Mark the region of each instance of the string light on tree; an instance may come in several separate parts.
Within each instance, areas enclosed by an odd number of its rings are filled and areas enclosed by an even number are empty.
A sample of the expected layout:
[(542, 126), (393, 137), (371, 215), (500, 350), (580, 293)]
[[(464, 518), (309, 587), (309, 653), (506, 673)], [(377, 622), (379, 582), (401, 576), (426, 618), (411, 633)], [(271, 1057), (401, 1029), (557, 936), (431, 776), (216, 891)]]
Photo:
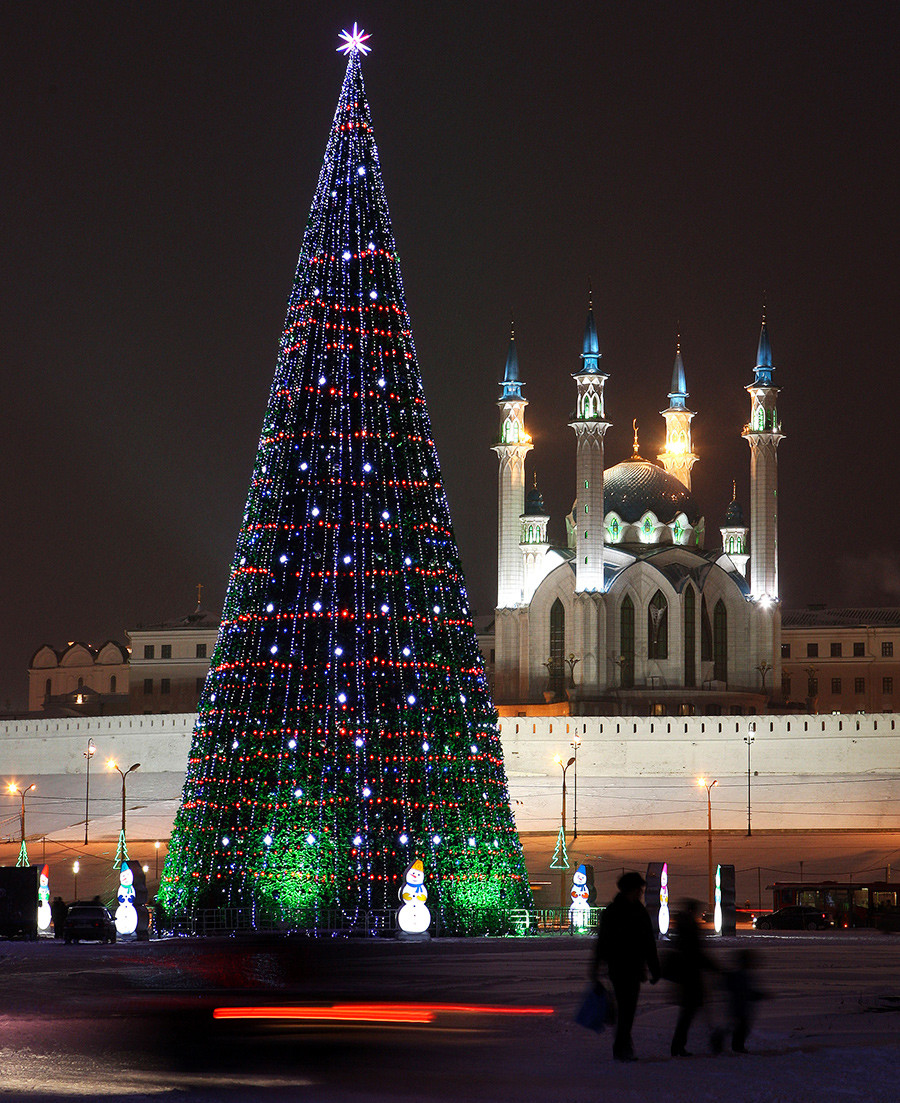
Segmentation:
[(429, 905), (447, 934), (498, 930), (506, 910), (532, 904), (521, 849), (511, 813), (496, 718), (475, 636), (421, 380), (361, 70), (368, 35), (355, 26), (341, 35), (347, 66), (288, 304), (281, 345), (224, 606), (222, 626), (200, 703), (182, 800), (162, 877), (160, 896), (171, 915), (202, 906), (248, 906), (285, 916), (293, 925), (316, 929), (329, 908), (339, 907), (350, 921), (361, 911), (394, 908), (405, 871), (417, 857), (427, 871)]

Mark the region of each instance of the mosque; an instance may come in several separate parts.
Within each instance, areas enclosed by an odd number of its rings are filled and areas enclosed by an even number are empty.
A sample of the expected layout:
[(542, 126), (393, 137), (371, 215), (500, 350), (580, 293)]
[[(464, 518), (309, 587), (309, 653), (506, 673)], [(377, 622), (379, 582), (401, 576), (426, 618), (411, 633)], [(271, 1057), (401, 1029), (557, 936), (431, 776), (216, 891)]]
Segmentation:
[(525, 423), (526, 401), (512, 335), (499, 400), (499, 440), (493, 447), (499, 459), (498, 593), (494, 627), (495, 698), (501, 715), (744, 715), (778, 711), (782, 680), (777, 525), (777, 449), (782, 436), (769, 335), (763, 319), (753, 379), (748, 386), (750, 416), (743, 430), (750, 456), (750, 525), (745, 525), (741, 506), (733, 499), (714, 547), (707, 548), (704, 518), (692, 495), (691, 412), (680, 345), (676, 355), (667, 408), (661, 411), (666, 425), (665, 448), (656, 462), (640, 456), (636, 425), (632, 456), (607, 468), (604, 454), (606, 381), (592, 306), (588, 313), (580, 365), (574, 373), (575, 411), (569, 424), (576, 434), (575, 504), (566, 519), (567, 547), (553, 547), (547, 536), (549, 518), (536, 485), (526, 493), (525, 460), (533, 445)]

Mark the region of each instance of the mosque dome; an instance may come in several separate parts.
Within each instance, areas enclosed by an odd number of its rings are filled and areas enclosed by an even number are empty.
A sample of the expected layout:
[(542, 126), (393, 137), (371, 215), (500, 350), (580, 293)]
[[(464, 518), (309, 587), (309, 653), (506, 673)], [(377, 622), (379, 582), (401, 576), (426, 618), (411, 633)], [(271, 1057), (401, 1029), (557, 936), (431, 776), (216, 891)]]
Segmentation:
[(743, 516), (742, 509), (735, 497), (729, 505), (726, 511), (725, 518), (725, 524), (729, 526), (743, 526)]
[(524, 516), (546, 516), (544, 505), (541, 492), (535, 486), (526, 496)]
[(670, 524), (681, 512), (686, 515), (691, 526), (698, 522), (700, 515), (689, 490), (676, 478), (657, 465), (639, 457), (633, 457), (604, 471), (604, 516), (613, 510), (627, 523), (636, 523), (648, 510), (652, 511), (661, 523)]

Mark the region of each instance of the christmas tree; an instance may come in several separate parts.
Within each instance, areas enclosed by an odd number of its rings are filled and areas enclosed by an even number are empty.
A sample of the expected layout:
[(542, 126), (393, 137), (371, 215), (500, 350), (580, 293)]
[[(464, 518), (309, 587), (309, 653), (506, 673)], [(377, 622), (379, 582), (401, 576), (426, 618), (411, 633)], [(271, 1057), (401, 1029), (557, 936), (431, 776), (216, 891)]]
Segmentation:
[(521, 848), (511, 814), (496, 717), (477, 645), (422, 386), (361, 70), (366, 36), (355, 27), (343, 36), (348, 65), (305, 233), (213, 659), (201, 698), (183, 794), (158, 895), (170, 915), (205, 907), (233, 906), (275, 911), (292, 924), (313, 930), (334, 919), (334, 908), (351, 922), (359, 912), (395, 908), (404, 872), (418, 857), (429, 871), (428, 898), (444, 932), (473, 933), (502, 929), (505, 911), (531, 905)]

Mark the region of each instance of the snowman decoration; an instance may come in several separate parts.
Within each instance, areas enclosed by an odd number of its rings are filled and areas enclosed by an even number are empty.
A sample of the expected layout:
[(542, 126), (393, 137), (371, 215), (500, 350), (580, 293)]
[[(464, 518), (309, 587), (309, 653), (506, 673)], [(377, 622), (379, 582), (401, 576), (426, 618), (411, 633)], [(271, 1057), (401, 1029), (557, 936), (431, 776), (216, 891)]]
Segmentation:
[(659, 896), (660, 904), (658, 916), (658, 925), (660, 936), (667, 936), (670, 924), (669, 898), (667, 864), (668, 863), (664, 863), (662, 869), (660, 880), (660, 889)]
[(130, 935), (136, 932), (138, 921), (138, 917), (135, 905), (134, 875), (127, 863), (123, 861), (120, 872), (120, 884), (117, 895), (118, 905), (115, 916), (116, 932), (121, 935)]
[(49, 879), (49, 867), (46, 863), (40, 871), (39, 878), (37, 919), (38, 929), (42, 931), (48, 930), (51, 922)]
[(417, 859), (406, 869), (405, 882), (399, 893), (401, 904), (397, 916), (397, 920), (402, 932), (411, 935), (422, 935), (426, 933), (431, 921), (430, 911), (426, 905), (427, 891), (424, 886), (425, 873), (422, 861)]
[(590, 892), (585, 864), (580, 864), (573, 875), (573, 883), (571, 891), (572, 902), (569, 911), (570, 925), (575, 929), (581, 930), (588, 926), (590, 921), (590, 906), (589, 902)]

